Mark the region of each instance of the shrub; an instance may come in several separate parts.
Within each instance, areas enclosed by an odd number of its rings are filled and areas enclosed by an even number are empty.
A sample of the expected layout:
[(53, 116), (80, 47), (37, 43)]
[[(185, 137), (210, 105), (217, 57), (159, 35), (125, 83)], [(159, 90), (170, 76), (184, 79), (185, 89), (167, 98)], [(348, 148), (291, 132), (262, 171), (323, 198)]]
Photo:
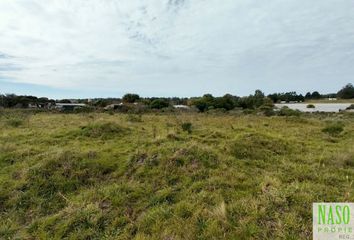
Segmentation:
[(272, 106), (267, 105), (263, 105), (259, 108), (260, 112), (261, 110), (265, 116), (273, 116), (275, 114)]
[(344, 99), (349, 99), (354, 98), (354, 86), (352, 84), (348, 84), (342, 88), (337, 94), (338, 97)]
[(325, 128), (322, 129), (322, 132), (326, 133), (332, 136), (337, 136), (344, 131), (344, 127), (342, 123), (338, 122), (336, 122), (328, 124)]
[(167, 100), (161, 99), (156, 99), (154, 100), (150, 103), (150, 107), (153, 109), (160, 109), (169, 107), (169, 102)]
[(298, 110), (294, 110), (287, 107), (283, 107), (278, 111), (278, 115), (281, 116), (300, 116), (301, 114), (302, 113)]
[(140, 98), (141, 97), (137, 94), (127, 93), (129, 94), (125, 94), (122, 99), (123, 101), (124, 102), (129, 103), (133, 103), (139, 100)]
[(306, 107), (310, 109), (316, 108), (315, 107), (315, 105), (311, 104), (308, 104)]
[(354, 110), (354, 104), (351, 104), (350, 106), (345, 109), (349, 110)]
[(181, 124), (182, 130), (187, 132), (190, 133), (192, 132), (192, 123), (188, 122), (183, 123)]

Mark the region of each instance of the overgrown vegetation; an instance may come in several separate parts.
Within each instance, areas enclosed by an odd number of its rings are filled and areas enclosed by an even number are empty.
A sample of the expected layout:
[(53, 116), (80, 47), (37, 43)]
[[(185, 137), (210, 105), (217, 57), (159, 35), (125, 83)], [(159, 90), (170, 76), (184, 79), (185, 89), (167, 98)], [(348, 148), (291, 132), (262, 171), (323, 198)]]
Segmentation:
[[(73, 114), (27, 113), (19, 111), (2, 111), (0, 117), (0, 239), (199, 239), (312, 239), (312, 202), (354, 202), (353, 182), (354, 178), (354, 116), (350, 114), (303, 114), (299, 116), (297, 111), (282, 108), (277, 114), (267, 117), (259, 114), (225, 113), (205, 114), (187, 113), (130, 115), (124, 114), (88, 113)], [(12, 126), (8, 119), (21, 119), (23, 124)]]
[(323, 132), (333, 136), (337, 136), (344, 131), (344, 126), (342, 122), (330, 122), (332, 123), (328, 123), (327, 126), (322, 129)]

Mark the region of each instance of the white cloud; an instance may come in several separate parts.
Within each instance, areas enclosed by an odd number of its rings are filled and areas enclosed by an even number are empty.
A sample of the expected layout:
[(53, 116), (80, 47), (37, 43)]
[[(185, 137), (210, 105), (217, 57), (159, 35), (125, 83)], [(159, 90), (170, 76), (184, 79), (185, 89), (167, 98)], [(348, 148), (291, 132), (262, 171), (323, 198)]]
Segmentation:
[(350, 0), (323, 0), (319, 1), (295, 0), (244, 1), (238, 0), (148, 0), (14, 0), (0, 0), (0, 53), (9, 57), (0, 57), (0, 77), (16, 82), (36, 84), (59, 88), (84, 89), (103, 91), (115, 89), (120, 92), (129, 91), (149, 95), (190, 95), (208, 92), (219, 94), (227, 92), (244, 94), (256, 88), (261, 88), (269, 91), (313, 89), (317, 86), (325, 91), (337, 88), (352, 79), (354, 59), (353, 55), (354, 27), (354, 2)]

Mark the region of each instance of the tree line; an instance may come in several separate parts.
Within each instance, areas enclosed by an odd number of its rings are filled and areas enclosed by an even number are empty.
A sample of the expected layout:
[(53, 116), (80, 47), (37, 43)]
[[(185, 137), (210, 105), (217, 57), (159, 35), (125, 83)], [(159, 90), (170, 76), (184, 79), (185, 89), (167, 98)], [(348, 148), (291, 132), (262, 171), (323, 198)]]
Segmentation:
[[(236, 96), (229, 94), (219, 97), (215, 97), (210, 94), (206, 94), (200, 97), (182, 98), (172, 97), (174, 98), (143, 98), (136, 94), (130, 93), (126, 94), (121, 98), (113, 98), (95, 99), (87, 104), (94, 107), (103, 108), (113, 103), (122, 102), (126, 104), (139, 104), (147, 106), (153, 109), (159, 109), (166, 108), (173, 105), (186, 105), (195, 107), (202, 112), (214, 109), (220, 109), (231, 110), (235, 108), (252, 109), (263, 107), (271, 107), (274, 103), (287, 102), (302, 102), (308, 100), (329, 98), (352, 99), (354, 98), (354, 87), (352, 84), (348, 84), (336, 93), (332, 94), (320, 94), (317, 90), (311, 93), (309, 92), (304, 95), (294, 92), (276, 93), (270, 94), (266, 96), (261, 90), (257, 90), (251, 95), (243, 97)], [(74, 101), (69, 99), (56, 100), (45, 98), (44, 97), (40, 98), (33, 96), (20, 96), (13, 94), (0, 94), (0, 107), (9, 108), (27, 108), (31, 106), (36, 107), (41, 107), (55, 104), (56, 103), (70, 103)], [(87, 103), (87, 99), (78, 99), (74, 102), (83, 103)]]

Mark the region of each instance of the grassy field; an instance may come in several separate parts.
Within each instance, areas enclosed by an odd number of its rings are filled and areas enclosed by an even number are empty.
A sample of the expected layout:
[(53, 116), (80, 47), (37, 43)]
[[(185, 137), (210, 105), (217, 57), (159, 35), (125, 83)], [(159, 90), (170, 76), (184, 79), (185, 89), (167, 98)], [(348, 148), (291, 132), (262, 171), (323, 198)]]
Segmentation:
[(170, 114), (157, 114), (135, 115), (98, 113), (76, 114), (60, 114), (1, 111), (0, 123), (0, 239), (163, 239), (167, 240), (192, 239), (312, 239), (312, 202), (354, 201), (354, 116), (345, 114), (327, 115), (306, 115), (298, 117), (268, 117), (252, 115)]

